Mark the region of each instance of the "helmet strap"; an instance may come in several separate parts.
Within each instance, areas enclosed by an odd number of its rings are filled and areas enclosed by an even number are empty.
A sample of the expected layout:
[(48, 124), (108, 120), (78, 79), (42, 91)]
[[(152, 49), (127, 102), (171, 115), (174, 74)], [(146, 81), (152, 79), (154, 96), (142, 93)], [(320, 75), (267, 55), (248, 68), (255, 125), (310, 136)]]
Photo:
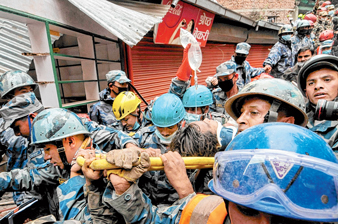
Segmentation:
[(57, 147), (58, 152), (61, 160), (64, 165), (64, 169), (66, 170), (70, 170), (71, 166), (68, 162), (67, 159), (65, 152), (65, 148), (63, 146), (61, 141), (61, 145), (60, 142), (55, 142), (55, 143)]
[(31, 139), (31, 127), (32, 125), (31, 120), (29, 115), (27, 115), (28, 122), (29, 128), (29, 139)]
[(138, 114), (134, 114), (130, 113), (130, 115), (137, 117), (137, 119), (140, 125), (141, 125), (142, 121), (141, 120), (141, 108), (139, 103), (138, 108), (139, 109), (137, 113)]
[(281, 101), (277, 100), (273, 100), (272, 104), (268, 112), (265, 116), (264, 119), (264, 123), (275, 122), (277, 122), (278, 114), (278, 112), (277, 112), (281, 104)]

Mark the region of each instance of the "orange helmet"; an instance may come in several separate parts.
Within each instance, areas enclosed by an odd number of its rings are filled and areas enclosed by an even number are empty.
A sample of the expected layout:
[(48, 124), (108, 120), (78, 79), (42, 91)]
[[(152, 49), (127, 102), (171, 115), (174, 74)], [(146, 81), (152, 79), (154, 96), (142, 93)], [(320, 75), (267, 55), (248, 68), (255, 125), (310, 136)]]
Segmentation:
[(314, 24), (317, 20), (317, 17), (313, 14), (308, 14), (303, 18), (305, 19), (313, 22)]
[(326, 6), (327, 5), (331, 5), (331, 2), (329, 1), (325, 1), (321, 6), (322, 8)]
[(320, 34), (319, 39), (320, 43), (321, 42), (323, 41), (332, 39), (334, 36), (334, 34), (332, 30), (325, 30)]

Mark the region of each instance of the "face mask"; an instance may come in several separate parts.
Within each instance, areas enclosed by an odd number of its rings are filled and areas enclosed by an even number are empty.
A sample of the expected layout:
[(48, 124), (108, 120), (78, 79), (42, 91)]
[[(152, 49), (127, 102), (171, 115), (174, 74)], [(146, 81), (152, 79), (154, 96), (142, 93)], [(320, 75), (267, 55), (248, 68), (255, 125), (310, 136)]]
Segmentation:
[(199, 121), (201, 120), (201, 116), (204, 116), (201, 114), (196, 114), (186, 113), (185, 117), (184, 118), (185, 122), (186, 120), (186, 124), (188, 124), (195, 121)]
[(334, 13), (334, 11), (329, 11), (328, 15), (329, 14), (331, 17)]
[(330, 54), (331, 52), (331, 50), (326, 50), (321, 52), (323, 53), (321, 54)]
[(236, 56), (234, 57), (235, 59), (236, 64), (241, 65), (246, 59), (246, 57), (240, 56)]
[(234, 83), (233, 85), (233, 78), (228, 80), (223, 81), (219, 81), (218, 84), (221, 89), (225, 92), (226, 92), (230, 91), (233, 87)]
[(313, 29), (308, 29), (306, 34), (308, 35), (311, 34), (311, 33)]
[(155, 132), (155, 133), (160, 140), (160, 144), (161, 143), (165, 145), (169, 145), (174, 137), (175, 137), (177, 131), (176, 131), (171, 135), (167, 137), (163, 136), (158, 130), (157, 128)]
[(132, 129), (133, 130), (135, 131), (139, 129), (140, 125), (138, 121), (136, 121)]
[(117, 88), (118, 88), (118, 92), (116, 92), (113, 90), (111, 91), (113, 91), (115, 95), (117, 95), (122, 92), (124, 91), (128, 91), (128, 88), (126, 87), (116, 87), (118, 86), (113, 85)]
[(291, 35), (284, 35), (283, 34), (282, 39), (286, 41), (290, 41), (291, 39)]
[(299, 29), (298, 32), (299, 35), (306, 35), (308, 31), (304, 29)]
[(297, 63), (299, 67), (304, 67), (302, 66), (306, 63), (304, 62), (297, 62)]

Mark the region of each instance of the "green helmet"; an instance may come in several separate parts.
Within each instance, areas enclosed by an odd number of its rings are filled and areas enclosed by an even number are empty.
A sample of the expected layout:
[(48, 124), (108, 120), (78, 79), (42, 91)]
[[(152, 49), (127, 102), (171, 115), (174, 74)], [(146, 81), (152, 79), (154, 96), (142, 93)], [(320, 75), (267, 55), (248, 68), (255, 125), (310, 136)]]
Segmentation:
[(31, 77), (26, 73), (22, 71), (18, 70), (12, 70), (6, 72), (0, 76), (0, 94), (1, 98), (8, 98), (7, 94), (13, 90), (20, 87), (27, 86), (31, 86), (34, 91), (37, 87), (37, 85)]
[(52, 109), (47, 109), (41, 112), (37, 115), (33, 121), (32, 125), (31, 134), (31, 145), (41, 144), (64, 139), (64, 138), (80, 134), (90, 135), (90, 133), (81, 121), (81, 120), (75, 113), (65, 109), (61, 108), (54, 108)]
[(13, 124), (14, 121), (25, 117), (32, 113), (38, 113), (44, 109), (43, 105), (38, 101), (34, 93), (32, 92), (28, 92), (30, 93), (21, 94), (15, 97), (4, 105), (0, 110), (0, 114), (4, 121), (0, 127), (0, 131), (2, 131), (6, 129)]
[[(226, 101), (225, 106), (226, 111), (232, 118), (236, 120), (240, 117), (241, 113), (241, 109), (243, 102), (244, 98), (248, 96), (258, 95), (270, 97), (273, 101), (269, 111), (271, 116), (272, 113), (276, 116), (281, 102), (286, 104), (296, 109), (297, 113), (295, 116), (295, 123), (302, 126), (306, 126), (308, 118), (305, 112), (305, 102), (304, 98), (302, 94), (296, 86), (289, 82), (281, 79), (273, 78), (267, 79), (260, 79), (252, 82), (248, 84), (237, 94), (233, 96)], [(278, 118), (275, 116), (275, 120)], [(270, 119), (269, 122), (273, 122)]]
[(283, 25), (280, 29), (278, 33), (278, 37), (279, 36), (283, 34), (293, 34), (293, 30), (291, 26), (292, 25)]

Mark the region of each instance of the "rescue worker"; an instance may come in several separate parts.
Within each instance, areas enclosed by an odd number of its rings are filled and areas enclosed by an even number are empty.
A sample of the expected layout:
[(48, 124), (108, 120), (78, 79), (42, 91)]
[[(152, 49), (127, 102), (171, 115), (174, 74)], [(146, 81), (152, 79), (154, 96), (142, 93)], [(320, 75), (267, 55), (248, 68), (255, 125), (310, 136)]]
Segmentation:
[[(175, 136), (177, 132), (181, 127), (181, 123), (185, 116), (186, 112), (180, 99), (175, 94), (167, 93), (160, 96), (154, 103), (152, 110), (152, 118), (153, 126), (143, 128), (136, 133), (133, 137), (138, 143), (141, 148), (147, 148), (160, 149), (160, 151), (157, 155), (162, 154), (168, 151), (170, 143)], [(175, 191), (167, 180), (163, 171), (149, 171), (140, 178), (138, 183), (145, 193), (150, 197), (154, 204), (170, 204), (177, 200), (177, 195)]]
[(141, 107), (141, 101), (133, 92), (127, 91), (125, 92), (121, 92), (115, 99), (112, 107), (114, 115), (115, 115), (116, 119), (120, 121), (123, 127), (123, 131), (127, 132), (131, 137), (139, 130), (152, 124), (152, 122), (146, 118), (146, 115), (142, 112)]
[(291, 38), (291, 42), (292, 56), (293, 60), (295, 60), (295, 56), (301, 47), (302, 48), (308, 46), (313, 48), (314, 42), (311, 38), (310, 38), (305, 35), (309, 35), (312, 31), (310, 27), (310, 24), (308, 20), (301, 20), (297, 25), (297, 34)]
[(314, 43), (315, 41), (315, 46), (318, 46), (320, 41), (319, 38), (321, 33), (326, 30), (332, 30), (333, 28), (333, 24), (330, 23), (327, 18), (328, 18), (328, 15), (326, 11), (323, 11), (319, 13), (318, 20), (314, 27), (313, 32), (314, 33), (316, 38), (315, 37)]
[(299, 71), (303, 66), (307, 60), (308, 60), (314, 55), (314, 51), (312, 48), (308, 47), (302, 47), (304, 48), (300, 48), (296, 56), (296, 62), (295, 66), (292, 67), (287, 69), (284, 73), (282, 77), (284, 80), (292, 82), (296, 85), (297, 85), (298, 75)]
[(120, 122), (116, 118), (112, 110), (112, 106), (114, 101), (118, 94), (124, 91), (128, 91), (128, 84), (132, 80), (128, 79), (124, 71), (118, 70), (111, 70), (106, 74), (106, 78), (108, 83), (108, 87), (99, 93), (100, 101), (97, 103), (91, 106), (89, 113), (88, 113), (91, 120), (103, 125), (112, 127), (119, 130), (122, 130), (122, 126)]
[[(24, 167), (28, 157), (29, 151), (27, 151), (27, 141), (25, 137), (15, 136), (13, 131), (10, 127), (6, 130), (2, 130), (0, 134), (0, 155), (5, 153), (7, 157), (7, 171), (17, 168), (22, 168)], [(32, 92), (37, 88), (37, 85), (31, 77), (26, 73), (19, 70), (12, 70), (6, 72), (0, 76), (0, 94), (1, 98), (9, 100), (21, 94)], [(4, 125), (3, 124), (3, 118), (0, 118), (0, 126)]]
[(292, 58), (291, 45), (291, 38), (293, 34), (292, 26), (288, 25), (283, 25), (278, 32), (279, 40), (272, 48), (268, 56), (265, 60), (263, 64), (263, 68), (267, 68), (267, 72), (271, 75), (276, 78), (280, 78), (283, 74), (285, 70), (294, 65), (294, 59)]
[[(228, 99), (225, 105), (226, 112), (238, 123), (238, 134), (248, 128), (258, 124), (269, 122), (283, 122), (306, 126), (308, 118), (305, 112), (305, 101), (302, 94), (296, 86), (290, 83), (280, 79), (261, 79), (252, 82), (244, 87), (239, 93)], [(189, 149), (189, 145), (198, 145), (199, 139), (191, 136), (197, 136), (199, 132), (205, 133), (210, 132), (216, 136), (218, 140), (217, 147), (225, 148), (229, 143), (235, 133), (230, 130), (229, 127), (221, 127), (217, 122), (206, 119), (203, 121), (192, 122), (188, 127), (188, 132), (184, 129), (180, 130), (175, 138), (173, 139), (171, 148), (179, 149), (181, 151), (185, 151), (184, 147)]]
[(262, 68), (253, 68), (246, 59), (249, 54), (249, 52), (251, 47), (252, 46), (247, 43), (243, 42), (237, 44), (236, 47), (235, 53), (230, 60), (231, 61), (236, 63), (236, 72), (238, 75), (237, 85), (240, 89), (241, 88), (245, 85), (250, 82), (252, 78), (259, 75), (264, 72), (268, 71)]
[(332, 46), (333, 44), (333, 40), (326, 40), (322, 42), (317, 51), (317, 55), (324, 54), (331, 54)]
[[(333, 215), (338, 204), (336, 196), (337, 191), (334, 179), (336, 178), (338, 170), (338, 162), (331, 149), (319, 136), (307, 129), (295, 125), (282, 123), (270, 123), (253, 126), (235, 137), (224, 152), (217, 153), (215, 159), (213, 180), (209, 182), (209, 187), (216, 195), (209, 196), (195, 193), (187, 176), (183, 160), (177, 152), (169, 152), (161, 156), (167, 176), (181, 198), (169, 207), (156, 207), (135, 183), (129, 182), (124, 178), (113, 174), (109, 176), (111, 183), (107, 186), (102, 198), (104, 205), (96, 203), (101, 210), (101, 217), (107, 209), (116, 209), (125, 219), (129, 223), (212, 223), (216, 224), (231, 223), (316, 223), (337, 222), (338, 218)], [(141, 163), (129, 171), (140, 176), (150, 165), (149, 158), (143, 157)], [(89, 194), (88, 200), (97, 201), (93, 194)], [(96, 188), (94, 181), (86, 183), (92, 188)], [(89, 162), (84, 170), (85, 177), (89, 169)], [(92, 179), (99, 179), (101, 175), (97, 175)], [(93, 215), (93, 220), (98, 216)], [(104, 223), (110, 223), (109, 219)]]
[(212, 88), (212, 86), (218, 86), (218, 88), (217, 88), (212, 91), (213, 97), (213, 103), (211, 107), (211, 111), (214, 111), (223, 114), (225, 114), (224, 105), (227, 99), (232, 96), (238, 93), (238, 92), (240, 88), (238, 84), (239, 75), (240, 74), (236, 73), (237, 64), (231, 61), (226, 61), (218, 66), (216, 69), (216, 74), (208, 84), (208, 78), (206, 81), (208, 85), (208, 87)]
[(296, 124), (302, 126), (306, 126), (308, 119), (305, 112), (305, 101), (303, 96), (296, 86), (295, 86), (289, 82), (279, 79), (261, 79), (250, 83), (246, 86), (237, 94), (228, 100), (225, 105), (225, 109), (230, 116), (238, 122), (238, 134), (248, 128), (258, 124), (269, 122), (282, 122)]
[[(16, 169), (9, 172), (4, 172), (0, 173), (0, 192), (11, 191), (27, 191), (36, 190), (40, 193), (46, 193), (45, 199), (48, 199), (50, 213), (54, 215), (58, 220), (65, 220), (71, 218), (82, 220), (90, 218), (87, 213), (83, 217), (83, 212), (86, 212), (82, 202), (74, 201), (75, 204), (69, 204), (69, 196), (74, 197), (74, 188), (81, 195), (83, 182), (68, 184), (59, 194), (59, 199), (67, 190), (72, 191), (69, 195), (65, 195), (65, 201), (58, 204), (56, 193), (56, 189), (58, 185), (68, 179), (71, 174), (71, 170), (75, 174), (81, 167), (71, 166), (73, 159), (75, 159), (76, 154), (84, 140), (84, 137), (91, 134), (92, 142), (95, 148), (107, 151), (118, 148), (131, 147), (137, 147), (137, 143), (131, 138), (122, 132), (104, 126), (100, 126), (93, 122), (87, 121), (83, 124), (81, 119), (74, 113), (64, 109), (57, 108), (55, 109), (44, 110), (38, 114), (31, 114), (20, 119), (21, 114), (9, 116), (4, 116), (6, 126), (10, 125), (14, 125), (14, 130), (18, 129), (18, 134), (31, 137), (31, 144), (39, 148), (43, 145), (44, 151), (44, 158), (46, 162), (37, 166), (28, 166), (23, 169)], [(23, 101), (15, 98), (9, 102), (7, 108), (27, 109), (26, 99)], [(3, 115), (9, 110), (4, 107), (0, 110)], [(76, 207), (69, 208), (72, 205)]]
[(334, 120), (324, 120), (320, 121), (314, 117), (315, 109), (319, 99), (330, 101), (337, 101), (338, 91), (338, 66), (337, 68), (338, 58), (331, 55), (318, 55), (313, 57), (308, 61), (305, 64), (299, 72), (298, 81), (298, 86), (300, 90), (304, 93), (308, 100), (306, 107), (309, 120), (306, 127), (313, 131), (319, 135), (331, 146), (333, 150), (337, 153), (338, 147), (338, 133), (337, 129), (338, 121)]

